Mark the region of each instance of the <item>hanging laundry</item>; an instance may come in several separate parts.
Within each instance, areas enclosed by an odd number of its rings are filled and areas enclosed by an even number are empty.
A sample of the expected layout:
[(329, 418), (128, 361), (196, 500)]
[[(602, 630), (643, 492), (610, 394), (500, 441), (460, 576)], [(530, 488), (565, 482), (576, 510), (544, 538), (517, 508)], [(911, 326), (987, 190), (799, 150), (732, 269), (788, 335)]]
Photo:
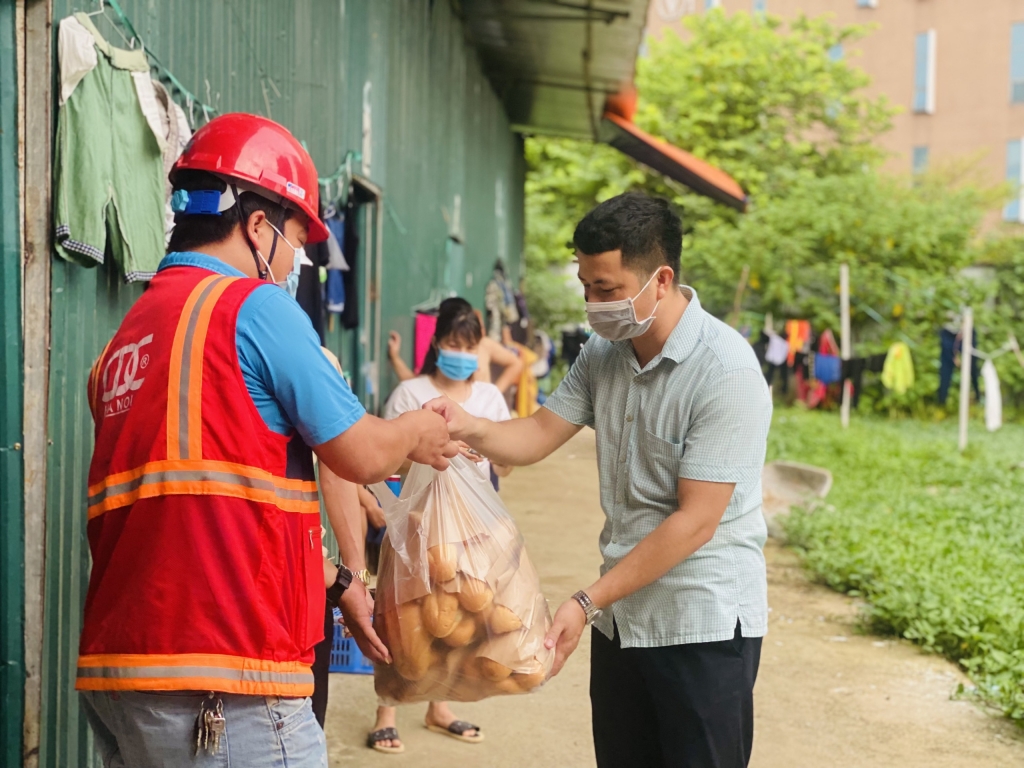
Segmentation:
[(768, 342), (765, 354), (765, 361), (771, 365), (776, 366), (780, 366), (788, 361), (790, 346), (788, 341), (781, 336), (773, 332), (768, 332)]
[(323, 244), (329, 256), (326, 265), (326, 277), (325, 290), (327, 311), (336, 314), (342, 314), (345, 308), (347, 292), (343, 273), (350, 271), (350, 266), (345, 258), (343, 245), (345, 238), (346, 225), (344, 212), (339, 213), (330, 205), (330, 215), (325, 214), (325, 221), (329, 234), (328, 240)]
[(912, 356), (909, 347), (903, 342), (897, 342), (890, 347), (885, 360), (881, 378), (883, 385), (897, 394), (902, 395), (913, 386), (915, 379)]
[(794, 366), (796, 353), (807, 351), (811, 336), (811, 329), (810, 322), (805, 320), (787, 320), (785, 326), (789, 347), (787, 359), (787, 363), (790, 367)]
[(169, 242), (171, 233), (174, 227), (174, 212), (171, 206), (171, 196), (174, 188), (169, 179), (169, 174), (175, 162), (187, 146), (192, 134), (188, 121), (181, 107), (173, 101), (169, 92), (161, 82), (152, 80), (158, 112), (153, 120), (144, 103), (143, 110), (147, 117), (147, 121), (154, 130), (162, 132), (166, 143), (163, 149), (164, 185), (165, 200), (164, 209), (165, 245)]
[(326, 241), (305, 246), (306, 259), (300, 269), (299, 283), (296, 294), (296, 300), (308, 316), (323, 345), (325, 337), (324, 318), (324, 298), (321, 280), (321, 269), (325, 268), (329, 258), (327, 245)]
[(514, 293), (507, 279), (504, 264), (499, 259), (494, 266), (492, 279), (488, 283), (485, 289), (486, 329), (487, 335), (497, 341), (502, 341), (502, 329), (508, 324), (514, 324), (520, 319)]
[[(948, 325), (940, 329), (940, 378), (937, 399), (941, 406), (946, 403), (954, 372), (959, 365), (958, 361), (962, 346), (962, 338), (958, 325), (955, 331)], [(971, 369), (971, 382), (976, 398), (980, 403), (981, 398), (979, 381), (981, 365), (977, 359), (973, 359)], [(972, 347), (977, 348), (977, 334), (975, 330), (972, 334)]]
[(83, 12), (61, 20), (58, 36), (58, 51), (61, 73), (60, 98), (55, 145), (53, 201), (56, 251), (63, 259), (90, 267), (103, 263), (109, 234), (109, 248), (128, 282), (152, 279), (165, 249), (165, 192), (164, 149), (168, 141), (159, 120), (159, 107), (145, 52), (112, 47)]
[(437, 324), (438, 315), (422, 312), (418, 312), (415, 317), (414, 330), (414, 371), (418, 374), (422, 368), (427, 353), (430, 348)]
[[(350, 194), (344, 213), (344, 226), (342, 235), (339, 239), (350, 270), (341, 272), (344, 292), (343, 302), (344, 307), (341, 313), (341, 323), (343, 328), (351, 330), (360, 326), (359, 282), (360, 238), (358, 232), (358, 203), (354, 200), (354, 195)], [(327, 281), (330, 285), (330, 272)], [(329, 305), (331, 304), (329, 286)]]
[(995, 366), (992, 360), (986, 360), (981, 369), (981, 376), (984, 381), (985, 401), (985, 420), (987, 431), (994, 432), (1002, 427), (1002, 401), (999, 377)]
[(882, 373), (886, 354), (865, 357), (855, 358), (842, 362), (841, 379), (850, 381), (852, 386), (851, 401), (851, 406), (856, 409), (859, 404), (859, 398), (863, 388), (863, 376), (864, 372)]
[(822, 333), (819, 342), (819, 352), (815, 355), (814, 364), (814, 374), (816, 379), (827, 386), (840, 381), (841, 373), (841, 360), (838, 347), (831, 331), (827, 330)]

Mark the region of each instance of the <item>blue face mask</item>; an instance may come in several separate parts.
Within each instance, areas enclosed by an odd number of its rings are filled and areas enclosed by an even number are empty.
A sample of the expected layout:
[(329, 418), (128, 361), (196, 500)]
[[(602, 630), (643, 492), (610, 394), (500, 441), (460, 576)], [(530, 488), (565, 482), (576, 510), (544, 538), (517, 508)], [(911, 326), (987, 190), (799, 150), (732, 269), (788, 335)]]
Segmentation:
[(443, 375), (452, 380), (459, 381), (466, 381), (478, 368), (478, 356), (474, 354), (440, 349), (437, 358), (437, 367)]

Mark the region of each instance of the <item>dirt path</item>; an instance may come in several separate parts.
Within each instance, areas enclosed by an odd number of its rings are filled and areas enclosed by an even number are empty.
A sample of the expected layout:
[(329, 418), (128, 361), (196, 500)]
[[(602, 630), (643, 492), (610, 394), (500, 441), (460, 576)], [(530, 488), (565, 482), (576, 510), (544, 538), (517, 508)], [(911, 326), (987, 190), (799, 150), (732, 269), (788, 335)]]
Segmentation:
[[(949, 700), (961, 677), (955, 666), (904, 643), (856, 634), (854, 601), (810, 583), (792, 553), (769, 541), (770, 634), (765, 641), (756, 692), (757, 722), (752, 768), (1000, 768), (1024, 765), (1024, 741), (1012, 726), (966, 702)], [(469, 746), (428, 732), (421, 726), (425, 705), (402, 706), (397, 723), (408, 748), (402, 756), (383, 756), (362, 746), (372, 722), (376, 700), (369, 677), (333, 675), (327, 729), (331, 766), (404, 766), (421, 768), (550, 766), (554, 768), (593, 767), (588, 691), (589, 643), (585, 640), (561, 675), (530, 697), (506, 697), (452, 707), (458, 715), (483, 726), (486, 742)], [(596, 544), (602, 521), (597, 492), (596, 458), (592, 432), (587, 431), (540, 465), (516, 471), (503, 485), (503, 496), (521, 528), (552, 607), (595, 578), (600, 560)]]

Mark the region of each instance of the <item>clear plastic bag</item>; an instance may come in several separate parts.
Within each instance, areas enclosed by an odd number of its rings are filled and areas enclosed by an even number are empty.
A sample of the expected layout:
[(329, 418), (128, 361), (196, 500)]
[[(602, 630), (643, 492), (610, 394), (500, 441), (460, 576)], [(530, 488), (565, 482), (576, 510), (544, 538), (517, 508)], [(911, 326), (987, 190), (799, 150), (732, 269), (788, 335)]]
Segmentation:
[(445, 472), (414, 464), (397, 499), (383, 482), (371, 487), (381, 502), (387, 522), (387, 535), (382, 545), (375, 601), (375, 627), (391, 652), (393, 664), (375, 666), (375, 691), (388, 703), (431, 701), (474, 701), (496, 695), (522, 693), (538, 688), (549, 675), (554, 655), (542, 645), (551, 624), (550, 613), (517, 527), (493, 487), (472, 462), (459, 455)]

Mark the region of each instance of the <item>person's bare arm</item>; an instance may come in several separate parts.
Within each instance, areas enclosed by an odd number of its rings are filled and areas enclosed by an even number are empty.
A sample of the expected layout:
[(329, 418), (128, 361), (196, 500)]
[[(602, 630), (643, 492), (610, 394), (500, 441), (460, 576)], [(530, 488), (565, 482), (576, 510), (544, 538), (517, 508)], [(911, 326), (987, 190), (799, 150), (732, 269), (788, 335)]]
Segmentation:
[[(680, 479), (678, 483), (679, 508), (634, 547), (627, 556), (585, 591), (596, 607), (604, 608), (648, 585), (660, 578), (711, 540), (731, 499), (736, 484)], [(577, 645), (586, 623), (585, 613), (577, 602), (571, 598), (559, 608), (545, 642), (545, 647), (557, 651), (551, 675), (556, 675)]]
[(389, 332), (388, 347), (388, 353), (389, 361), (399, 381), (405, 381), (415, 377), (414, 372), (410, 369), (401, 356), (401, 336), (395, 331)]
[(491, 364), (496, 365), (502, 368), (502, 372), (494, 384), (503, 394), (519, 381), (523, 368), (524, 363), (516, 354), (503, 345), (486, 336), (480, 343), (487, 346)]
[[(358, 495), (358, 486), (339, 477), (321, 462), (319, 469), (319, 483), (330, 525), (338, 543), (342, 561), (351, 571), (360, 571), (366, 568), (363, 544), (366, 535), (361, 535), (363, 514)], [(387, 663), (391, 660), (388, 650), (373, 628), (372, 623), (374, 604), (368, 590), (361, 580), (355, 579), (343, 594), (339, 603), (346, 625), (362, 652), (374, 662)], [(329, 584), (334, 582), (337, 569), (328, 561), (325, 565), (325, 577)]]
[(496, 464), (510, 466), (523, 466), (535, 463), (549, 455), (581, 430), (582, 426), (571, 423), (543, 407), (528, 418), (496, 422), (470, 415), (450, 398), (442, 397), (425, 403), (424, 408), (443, 415), (448, 422), (449, 432), (453, 440), (462, 440)]
[(500, 464), (492, 462), (492, 467), (497, 477), (502, 478), (508, 477), (512, 472), (514, 468), (511, 466)]
[(384, 480), (398, 469), (407, 458), (415, 462), (431, 465), (440, 470), (447, 469), (448, 459), (458, 453), (458, 448), (450, 443), (444, 420), (427, 411), (410, 411), (393, 420), (384, 420), (368, 414), (362, 416), (355, 424), (333, 439), (313, 448), (319, 459), (341, 478), (360, 484), (370, 484)]
[(366, 567), (363, 539), (360, 535), (364, 515), (358, 493), (360, 486), (339, 477), (325, 465), (321, 464), (319, 471), (319, 479), (325, 507), (330, 525), (338, 544), (342, 562), (353, 571), (360, 571)]

